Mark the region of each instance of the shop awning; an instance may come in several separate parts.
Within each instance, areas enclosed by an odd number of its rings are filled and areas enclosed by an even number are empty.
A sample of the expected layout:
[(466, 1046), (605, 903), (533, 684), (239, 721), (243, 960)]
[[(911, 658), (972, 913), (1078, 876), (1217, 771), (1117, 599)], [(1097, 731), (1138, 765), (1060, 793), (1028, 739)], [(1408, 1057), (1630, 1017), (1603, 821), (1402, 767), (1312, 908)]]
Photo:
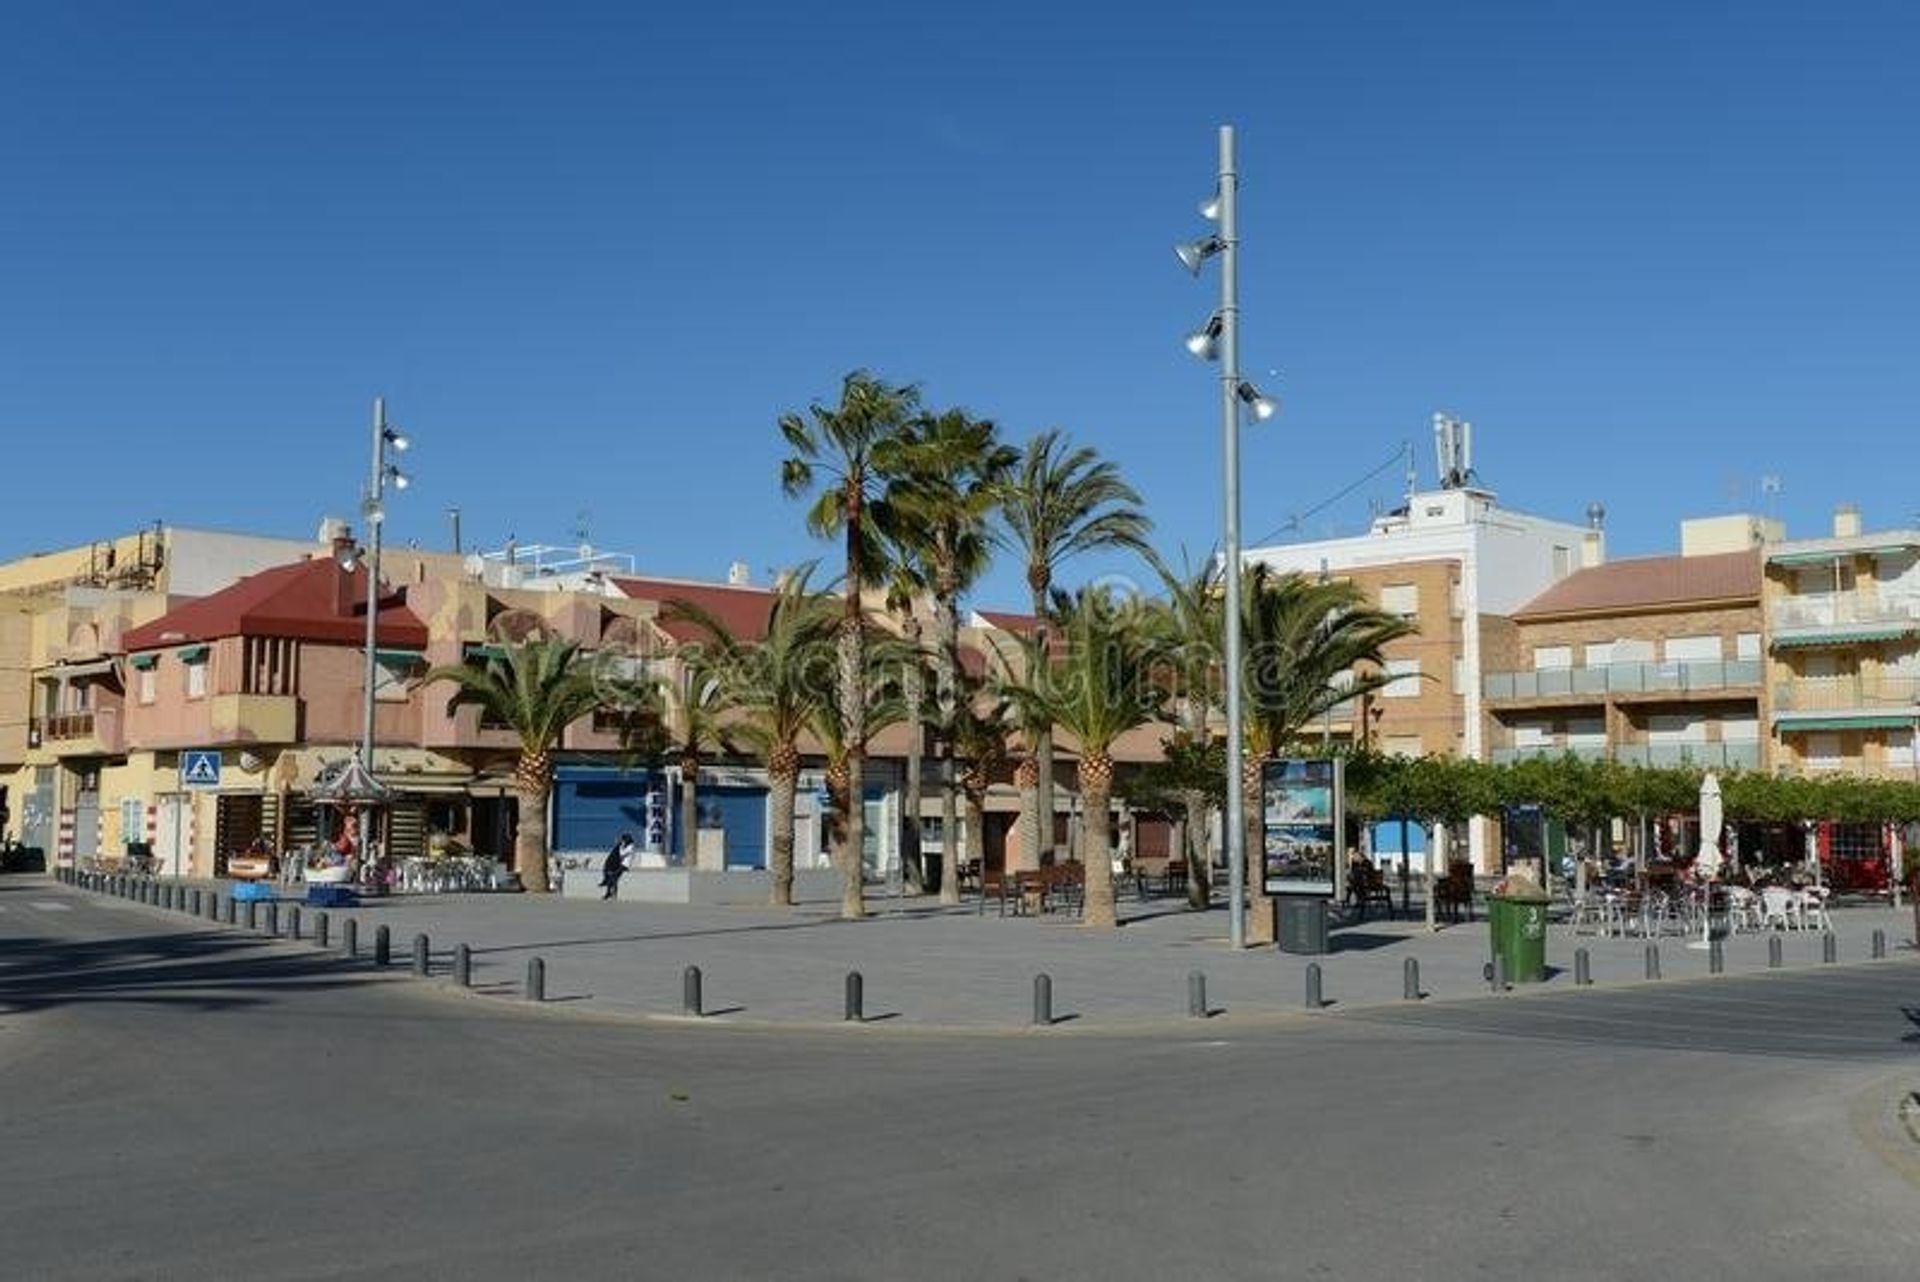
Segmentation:
[(75, 678), (102, 675), (112, 673), (114, 665), (111, 659), (96, 660), (69, 664), (57, 665), (41, 671), (38, 675), (42, 678)]
[(1912, 728), (1920, 721), (1920, 710), (1907, 714), (1891, 714), (1880, 712), (1864, 712), (1858, 715), (1832, 714), (1809, 717), (1775, 716), (1775, 729), (1781, 733), (1882, 728)]
[(1774, 649), (1843, 646), (1865, 642), (1895, 639), (1920, 630), (1920, 621), (1912, 623), (1855, 628), (1842, 630), (1777, 635), (1771, 640)]
[(150, 670), (157, 666), (159, 655), (154, 653), (144, 653), (131, 655), (128, 660), (132, 668), (139, 670)]
[(181, 647), (175, 651), (176, 656), (182, 663), (195, 663), (204, 661), (208, 655), (210, 647), (206, 644), (197, 644)]
[(380, 662), (394, 666), (417, 666), (425, 663), (425, 655), (423, 651), (404, 649), (375, 648), (376, 659)]
[(1900, 554), (1913, 551), (1917, 545), (1910, 543), (1890, 543), (1863, 547), (1854, 547), (1775, 554), (1767, 558), (1769, 564), (1788, 566), (1830, 564), (1835, 561), (1857, 556), (1880, 556)]

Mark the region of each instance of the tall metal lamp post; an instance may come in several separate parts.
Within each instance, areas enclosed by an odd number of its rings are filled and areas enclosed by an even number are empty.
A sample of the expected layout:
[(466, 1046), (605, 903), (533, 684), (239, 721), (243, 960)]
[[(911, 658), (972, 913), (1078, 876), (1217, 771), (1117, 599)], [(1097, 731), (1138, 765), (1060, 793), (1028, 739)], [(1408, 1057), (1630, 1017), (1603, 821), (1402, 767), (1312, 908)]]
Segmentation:
[[(408, 438), (386, 422), (384, 396), (374, 399), (370, 469), (360, 508), (368, 534), (366, 616), (362, 738), (360, 748), (361, 764), (371, 777), (374, 770), (375, 714), (377, 667), (377, 622), (385, 494), (389, 485), (396, 491), (407, 489), (411, 478), (387, 459), (389, 447), (396, 453), (403, 453), (411, 446)], [(370, 842), (371, 810), (363, 810), (361, 818), (361, 840), (363, 847)]]
[(1202, 327), (1187, 338), (1186, 346), (1197, 358), (1221, 362), (1220, 382), (1224, 464), (1224, 511), (1223, 560), (1225, 587), (1224, 651), (1227, 758), (1225, 842), (1229, 874), (1230, 944), (1237, 949), (1246, 944), (1244, 769), (1244, 734), (1241, 693), (1241, 586), (1239, 433), (1243, 405), (1255, 420), (1265, 420), (1277, 412), (1277, 404), (1239, 376), (1239, 312), (1237, 298), (1237, 170), (1234, 128), (1227, 124), (1219, 128), (1219, 170), (1216, 196), (1200, 205), (1201, 215), (1217, 222), (1218, 232), (1177, 246), (1174, 252), (1195, 277), (1206, 259), (1218, 256), (1222, 262), (1220, 306)]

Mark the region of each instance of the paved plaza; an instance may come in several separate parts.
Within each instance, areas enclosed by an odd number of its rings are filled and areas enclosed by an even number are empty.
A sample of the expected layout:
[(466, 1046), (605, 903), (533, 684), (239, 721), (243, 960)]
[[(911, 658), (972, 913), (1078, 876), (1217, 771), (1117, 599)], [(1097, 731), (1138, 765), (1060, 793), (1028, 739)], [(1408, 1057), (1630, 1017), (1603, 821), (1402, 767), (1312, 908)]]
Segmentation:
[[(612, 902), (513, 895), (393, 895), (329, 914), (336, 946), (342, 921), (354, 919), (363, 956), (382, 925), (388, 929), (395, 969), (404, 971), (415, 934), (427, 935), (435, 975), (447, 976), (456, 944), (470, 948), (475, 994), (519, 998), (530, 958), (542, 960), (548, 1002), (580, 1010), (680, 1018), (685, 967), (702, 971), (704, 1013), (713, 1021), (835, 1024), (843, 1019), (846, 974), (862, 973), (867, 1022), (904, 1029), (1000, 1029), (1032, 1026), (1034, 976), (1050, 976), (1054, 1016), (1063, 1030), (1130, 1026), (1187, 1018), (1190, 973), (1204, 974), (1206, 1003), (1216, 1021), (1304, 1013), (1308, 964), (1319, 965), (1325, 1010), (1404, 1003), (1407, 960), (1417, 962), (1420, 993), (1429, 1001), (1488, 997), (1489, 929), (1483, 917), (1430, 932), (1421, 919), (1369, 920), (1333, 929), (1329, 954), (1305, 958), (1265, 948), (1230, 950), (1225, 908), (1193, 912), (1179, 898), (1122, 899), (1120, 930), (1090, 931), (1070, 915), (1000, 916), (995, 905), (952, 908), (924, 898), (872, 898), (867, 920), (843, 921), (834, 901), (804, 902), (791, 909)], [(1662, 979), (1706, 977), (1709, 955), (1676, 934), (1651, 940), (1574, 933), (1558, 923), (1550, 928), (1547, 981), (1513, 991), (1575, 991), (1575, 949), (1586, 949), (1596, 990), (1646, 983), (1648, 942), (1657, 946)], [(1868, 960), (1878, 930), (1891, 958), (1912, 957), (1912, 914), (1882, 907), (1841, 907), (1832, 912), (1835, 957), (1849, 964)], [(1726, 976), (1768, 970), (1768, 935), (1744, 932), (1723, 942)], [(1821, 933), (1778, 932), (1783, 969), (1797, 970), (1825, 965)], [(145, 905), (110, 900), (131, 913), (161, 912)], [(303, 930), (311, 936), (315, 911), (302, 905)]]

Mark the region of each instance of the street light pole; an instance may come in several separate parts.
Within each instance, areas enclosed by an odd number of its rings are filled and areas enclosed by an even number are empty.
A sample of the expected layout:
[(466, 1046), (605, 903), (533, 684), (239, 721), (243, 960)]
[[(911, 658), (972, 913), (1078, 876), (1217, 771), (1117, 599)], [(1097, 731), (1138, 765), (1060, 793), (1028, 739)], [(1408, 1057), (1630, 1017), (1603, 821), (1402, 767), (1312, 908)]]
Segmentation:
[[(366, 565), (368, 575), (365, 635), (364, 678), (361, 761), (364, 768), (370, 775), (374, 768), (374, 736), (378, 591), (384, 514), (383, 499), (386, 476), (385, 451), (387, 440), (384, 397), (377, 397), (374, 402), (371, 445), (371, 461), (363, 512), (368, 528), (368, 555)], [(362, 841), (367, 837), (363, 826)]]
[(1218, 184), (1221, 273), (1221, 384), (1224, 478), (1223, 550), (1225, 581), (1224, 634), (1227, 799), (1225, 844), (1229, 871), (1230, 946), (1238, 950), (1246, 945), (1245, 840), (1241, 635), (1240, 472), (1239, 460), (1240, 398), (1237, 285), (1237, 171), (1234, 129), (1229, 124), (1219, 128), (1219, 169)]

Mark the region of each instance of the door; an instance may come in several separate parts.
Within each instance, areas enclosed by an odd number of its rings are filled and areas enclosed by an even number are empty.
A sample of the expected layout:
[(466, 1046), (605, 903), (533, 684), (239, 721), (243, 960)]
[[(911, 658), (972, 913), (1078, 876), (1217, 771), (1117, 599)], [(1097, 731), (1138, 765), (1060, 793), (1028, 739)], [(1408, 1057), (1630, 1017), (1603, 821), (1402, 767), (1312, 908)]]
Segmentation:
[(187, 823), (190, 812), (182, 793), (161, 794), (156, 800), (156, 826), (154, 836), (154, 852), (156, 865), (168, 875), (181, 876), (188, 872), (187, 861), (183, 854), (188, 845)]
[(72, 855), (76, 864), (84, 865), (99, 858), (100, 816), (99, 774), (90, 770), (80, 774), (75, 797), (73, 846)]

